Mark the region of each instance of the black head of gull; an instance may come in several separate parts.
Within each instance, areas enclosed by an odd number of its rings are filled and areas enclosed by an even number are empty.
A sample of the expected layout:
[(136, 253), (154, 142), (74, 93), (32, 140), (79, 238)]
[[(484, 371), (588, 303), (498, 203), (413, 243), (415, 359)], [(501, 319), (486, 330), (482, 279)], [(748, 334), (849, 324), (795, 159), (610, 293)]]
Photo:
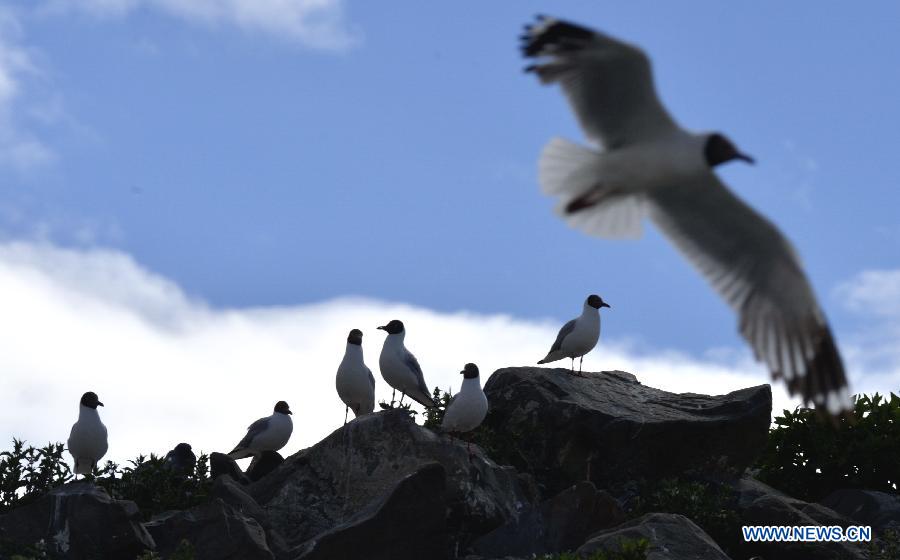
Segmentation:
[(385, 330), (389, 334), (398, 334), (404, 331), (404, 326), (402, 321), (394, 319), (390, 321), (387, 325), (376, 327), (381, 330)]

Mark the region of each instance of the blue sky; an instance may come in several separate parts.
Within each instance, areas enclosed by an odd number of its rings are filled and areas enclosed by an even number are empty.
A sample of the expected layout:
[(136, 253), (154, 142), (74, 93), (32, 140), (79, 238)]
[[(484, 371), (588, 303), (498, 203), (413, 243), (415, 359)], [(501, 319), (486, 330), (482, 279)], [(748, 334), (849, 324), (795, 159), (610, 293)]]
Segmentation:
[[(227, 9), (252, 3), (186, 0), (57, 1), (0, 3), (0, 233), (6, 242), (44, 243), (85, 253), (99, 248), (121, 254), (211, 309), (264, 309), (306, 305), (349, 296), (406, 304), (442, 313), (505, 314), (528, 321), (562, 321), (577, 313), (586, 294), (597, 292), (614, 307), (604, 317), (604, 336), (650, 350), (663, 349), (700, 357), (717, 348), (745, 352), (730, 311), (652, 225), (640, 241), (600, 241), (569, 229), (552, 214), (553, 201), (538, 193), (536, 158), (552, 135), (583, 140), (561, 94), (523, 73), (516, 37), (533, 15), (545, 11), (596, 27), (642, 46), (653, 60), (659, 94), (679, 122), (690, 129), (721, 129), (759, 164), (721, 167), (723, 178), (738, 194), (775, 221), (797, 247), (840, 342), (893, 363), (894, 326), (900, 325), (900, 212), (897, 125), (900, 121), (899, 6), (889, 2), (856, 7), (837, 2), (677, 3), (553, 2), (455, 3), (324, 1), (308, 16), (302, 2), (258, 2), (251, 16)], [(872, 285), (899, 299), (881, 305)], [(896, 391), (892, 380), (865, 386)]]

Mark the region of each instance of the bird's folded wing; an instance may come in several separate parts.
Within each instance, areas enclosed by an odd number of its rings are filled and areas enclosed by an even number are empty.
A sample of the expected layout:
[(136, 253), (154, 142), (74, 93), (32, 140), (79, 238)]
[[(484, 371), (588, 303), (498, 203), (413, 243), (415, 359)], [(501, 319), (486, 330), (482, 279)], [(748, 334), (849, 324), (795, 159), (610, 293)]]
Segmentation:
[(257, 420), (248, 427), (248, 431), (244, 438), (240, 441), (232, 452), (249, 446), (254, 438), (265, 430), (268, 426), (269, 418), (265, 417)]
[(528, 26), (521, 38), (523, 54), (527, 57), (545, 58), (547, 62), (539, 62), (526, 69), (536, 73), (543, 83), (560, 83), (586, 135), (600, 146), (614, 148), (653, 137), (676, 126), (658, 98), (654, 87), (650, 61), (641, 49), (595, 31), (567, 22), (550, 18), (539, 18), (535, 24)]
[(368, 378), (371, 386), (374, 390), (375, 384), (375, 379), (370, 369), (366, 368), (367, 374), (368, 372)]
[(739, 316), (739, 330), (754, 350), (756, 358), (764, 362), (775, 379), (784, 378), (791, 394), (799, 393), (805, 402), (826, 406), (832, 414), (849, 407), (849, 397), (843, 364), (828, 325), (792, 246), (773, 224), (740, 200), (712, 172), (699, 174), (690, 184), (678, 185), (652, 193), (649, 213), (653, 220), (699, 270)]
[(417, 360), (413, 354), (407, 351), (404, 357), (404, 362), (416, 376), (418, 389), (427, 397), (433, 404), (433, 400), (430, 396), (431, 393), (426, 384), (422, 370)]
[(577, 320), (573, 319), (564, 324), (564, 325), (560, 330), (557, 337), (548, 353), (548, 356), (553, 353), (561, 349), (562, 343), (566, 336), (572, 332), (575, 327), (576, 321)]

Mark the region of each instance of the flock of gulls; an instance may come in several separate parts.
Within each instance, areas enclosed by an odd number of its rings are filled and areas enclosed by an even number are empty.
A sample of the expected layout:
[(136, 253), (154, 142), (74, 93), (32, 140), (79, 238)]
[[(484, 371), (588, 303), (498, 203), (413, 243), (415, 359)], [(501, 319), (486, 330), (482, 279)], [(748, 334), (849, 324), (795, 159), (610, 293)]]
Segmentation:
[[(655, 223), (737, 313), (740, 332), (775, 380), (784, 379), (790, 394), (836, 417), (851, 409), (851, 399), (842, 361), (824, 313), (818, 304), (795, 249), (772, 223), (738, 198), (714, 173), (714, 167), (735, 160), (755, 163), (721, 133), (692, 133), (678, 126), (656, 95), (649, 59), (641, 49), (591, 29), (557, 19), (540, 16), (521, 36), (523, 56), (539, 60), (525, 69), (545, 84), (559, 83), (592, 147), (584, 147), (556, 137), (548, 143), (539, 160), (539, 182), (545, 194), (558, 197), (557, 212), (571, 225), (591, 235), (612, 238), (638, 237), (645, 217)], [(392, 408), (397, 392), (428, 408), (436, 407), (416, 357), (404, 346), (405, 330), (402, 321), (394, 320), (379, 328), (387, 333), (379, 360), (382, 377), (393, 389)], [(362, 332), (353, 328), (337, 372), (336, 389), (345, 406), (345, 425), (350, 409), (356, 417), (374, 412), (375, 377), (363, 361)], [(581, 315), (563, 326), (542, 364), (570, 357), (573, 375), (581, 375), (581, 359), (596, 345), (600, 332), (599, 308), (610, 306), (595, 294), (586, 299)], [(96, 410), (102, 404), (95, 393), (89, 391), (81, 397), (79, 419), (72, 428), (67, 446), (75, 461), (75, 474), (89, 474), (107, 451), (107, 431)], [(464, 366), (461, 388), (446, 407), (441, 430), (451, 433), (468, 432), (480, 425), (489, 410), (476, 364)], [(237, 459), (283, 448), (293, 430), (289, 405), (279, 400), (272, 415), (256, 420), (229, 456)], [(185, 461), (191, 446), (182, 443), (167, 455), (166, 462)], [(574, 371), (574, 358), (580, 358), (578, 373)]]
[[(393, 388), (390, 408), (394, 408), (397, 390), (401, 393), (398, 407), (407, 396), (427, 408), (440, 408), (432, 397), (417, 358), (404, 346), (405, 330), (402, 321), (396, 319), (377, 328), (387, 333), (379, 359), (379, 365), (383, 379)], [(375, 412), (375, 377), (364, 361), (361, 329), (349, 331), (344, 356), (337, 369), (336, 388), (338, 395), (345, 405), (345, 425), (350, 410), (357, 417)], [(72, 427), (67, 447), (75, 462), (74, 474), (89, 475), (108, 450), (107, 429), (100, 419), (97, 407), (104, 406), (95, 392), (86, 392), (81, 398), (78, 420)], [(600, 333), (600, 307), (609, 307), (598, 295), (591, 295), (586, 299), (581, 316), (564, 324), (547, 356), (537, 363), (550, 363), (567, 357), (572, 359), (572, 375), (582, 375), (574, 371), (574, 358), (581, 358), (596, 346)], [(488, 412), (488, 400), (482, 388), (478, 366), (468, 362), (460, 372), (463, 378), (459, 392), (450, 399), (444, 410), (441, 431), (449, 434), (470, 432), (481, 424)], [(246, 434), (228, 455), (235, 460), (258, 455), (266, 451), (278, 451), (286, 445), (293, 431), (292, 413), (287, 402), (278, 401), (271, 415), (257, 420), (249, 426)], [(193, 468), (195, 458), (188, 443), (181, 443), (165, 456), (165, 463), (182, 472)]]

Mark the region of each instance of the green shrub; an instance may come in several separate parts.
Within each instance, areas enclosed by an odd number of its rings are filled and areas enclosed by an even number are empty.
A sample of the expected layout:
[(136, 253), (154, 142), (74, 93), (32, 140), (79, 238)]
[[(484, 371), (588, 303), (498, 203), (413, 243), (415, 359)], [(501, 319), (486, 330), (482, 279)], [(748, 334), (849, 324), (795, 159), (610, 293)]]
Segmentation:
[(862, 394), (855, 397), (853, 421), (843, 417), (836, 422), (829, 421), (813, 410), (799, 407), (792, 412), (785, 409), (784, 415), (775, 419), (776, 426), (770, 431), (767, 444), (757, 464), (759, 471), (756, 478), (795, 497), (808, 501), (819, 501), (837, 488), (860, 488), (897, 494), (900, 477), (900, 397), (891, 393), (889, 400), (876, 393), (871, 397)]
[(900, 529), (887, 529), (880, 535), (866, 546), (869, 560), (897, 560), (900, 556)]
[(15, 507), (26, 504), (55, 487), (63, 484), (72, 478), (72, 474), (63, 457), (64, 447), (61, 443), (49, 443), (44, 448), (26, 447), (25, 442), (14, 438), (12, 450), (0, 452), (0, 513)]
[(630, 513), (630, 517), (638, 517), (648, 513), (670, 513), (683, 515), (699, 526), (727, 553), (735, 551), (741, 542), (740, 517), (736, 510), (737, 497), (733, 490), (727, 485), (708, 482), (665, 479), (652, 485), (646, 485), (641, 491), (641, 496)]

